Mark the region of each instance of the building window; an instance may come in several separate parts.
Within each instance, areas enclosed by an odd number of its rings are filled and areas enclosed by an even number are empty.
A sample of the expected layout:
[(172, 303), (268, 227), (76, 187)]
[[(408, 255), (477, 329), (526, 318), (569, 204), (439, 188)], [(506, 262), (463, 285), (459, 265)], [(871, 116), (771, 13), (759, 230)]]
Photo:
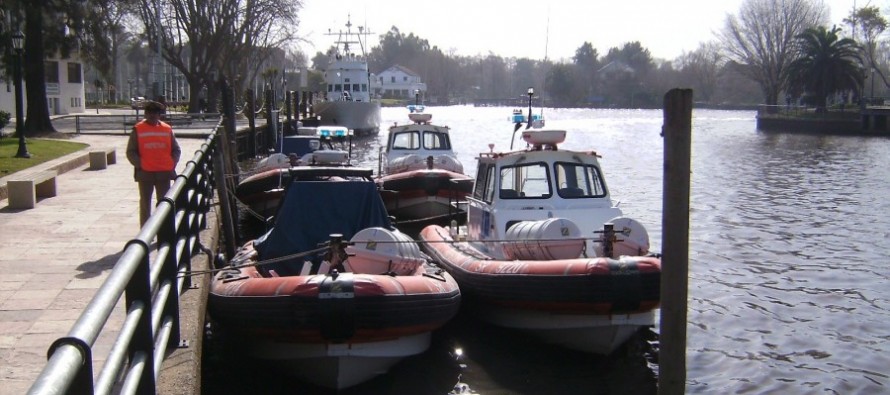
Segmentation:
[(396, 82), (396, 77), (394, 76), (391, 77), (391, 82), (394, 83)]
[(407, 82), (408, 80), (408, 76), (403, 76), (403, 82)]
[(54, 61), (46, 61), (45, 64), (45, 82), (50, 83), (60, 83), (59, 74), (59, 67), (58, 62)]
[(68, 83), (82, 83), (81, 64), (77, 63), (72, 63), (67, 63), (68, 73)]

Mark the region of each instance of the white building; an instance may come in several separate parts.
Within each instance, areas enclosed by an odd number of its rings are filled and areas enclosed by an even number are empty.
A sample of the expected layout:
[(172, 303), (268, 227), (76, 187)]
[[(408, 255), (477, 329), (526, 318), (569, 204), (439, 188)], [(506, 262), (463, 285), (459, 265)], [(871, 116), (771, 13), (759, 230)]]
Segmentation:
[(379, 84), (372, 84), (372, 87), (378, 97), (405, 99), (415, 99), (415, 90), (419, 90), (421, 94), (425, 93), (427, 89), (426, 84), (422, 82), (420, 76), (407, 68), (396, 64), (380, 73), (375, 77)]
[[(45, 59), (45, 67), (46, 93), (50, 115), (61, 115), (83, 113), (85, 108), (85, 99), (83, 66), (78, 58), (73, 57), (67, 59), (51, 58)], [(16, 114), (14, 81), (10, 77), (8, 80), (4, 79), (0, 88), (0, 110), (8, 111), (13, 118)], [(27, 88), (23, 81), (23, 102), (25, 106), (22, 111), (26, 114), (27, 108)]]

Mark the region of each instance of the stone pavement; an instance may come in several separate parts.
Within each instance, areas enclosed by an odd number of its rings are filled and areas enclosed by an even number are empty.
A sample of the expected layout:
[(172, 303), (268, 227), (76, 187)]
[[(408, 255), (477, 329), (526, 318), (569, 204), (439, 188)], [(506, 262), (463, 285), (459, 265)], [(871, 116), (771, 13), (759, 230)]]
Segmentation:
[[(45, 365), (49, 346), (56, 339), (66, 334), (110, 272), (127, 242), (136, 237), (139, 230), (137, 185), (133, 180), (133, 170), (125, 155), (127, 135), (78, 135), (70, 141), (87, 143), (92, 147), (116, 147), (117, 163), (103, 170), (89, 170), (85, 159), (89, 148), (24, 171), (31, 172), (61, 166), (57, 180), (57, 196), (38, 200), (35, 208), (24, 210), (10, 209), (5, 199), (0, 200), (0, 395), (25, 394)], [(189, 138), (177, 133), (183, 154), (177, 170), (182, 170), (207, 138)], [(94, 356), (104, 356), (110, 348), (114, 333), (103, 333), (96, 345)], [(110, 321), (123, 319), (123, 311), (120, 304)], [(94, 375), (99, 371), (102, 360), (94, 363)], [(6, 185), (7, 177), (0, 178), (0, 185)], [(65, 164), (72, 168), (62, 173)], [(116, 326), (111, 321), (107, 326)]]

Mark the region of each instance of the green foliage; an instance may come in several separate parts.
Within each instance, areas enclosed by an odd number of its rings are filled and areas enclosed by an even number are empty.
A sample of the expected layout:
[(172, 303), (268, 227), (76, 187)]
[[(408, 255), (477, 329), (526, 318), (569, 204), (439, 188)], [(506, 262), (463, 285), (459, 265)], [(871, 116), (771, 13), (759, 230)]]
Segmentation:
[(31, 155), (31, 158), (26, 159), (14, 157), (18, 149), (18, 139), (12, 138), (4, 138), (0, 140), (0, 177), (6, 176), (16, 172), (63, 156), (80, 150), (88, 146), (87, 144), (57, 140), (41, 139), (27, 139), (26, 142), (28, 151)]
[(798, 57), (789, 65), (789, 87), (792, 92), (807, 93), (813, 96), (817, 107), (823, 110), (826, 106), (827, 97), (836, 93), (849, 90), (860, 92), (865, 77), (860, 56), (860, 47), (855, 41), (849, 38), (839, 38), (840, 28), (836, 27), (829, 30), (823, 26), (810, 28), (796, 37), (799, 50)]
[(0, 130), (2, 130), (9, 122), (11, 118), (11, 117), (10, 113), (3, 110), (0, 110)]

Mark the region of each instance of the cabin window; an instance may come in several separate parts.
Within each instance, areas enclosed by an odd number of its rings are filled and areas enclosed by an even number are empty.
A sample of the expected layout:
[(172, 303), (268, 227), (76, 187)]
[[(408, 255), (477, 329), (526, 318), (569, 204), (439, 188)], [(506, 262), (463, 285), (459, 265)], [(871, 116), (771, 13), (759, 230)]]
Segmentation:
[(443, 133), (435, 132), (425, 132), (423, 135), (423, 144), (425, 149), (432, 150), (450, 150), (450, 143), (447, 134)]
[(420, 148), (420, 140), (418, 132), (405, 132), (393, 135), (393, 140), (392, 149), (397, 150), (415, 150)]
[(524, 198), (528, 199), (537, 198), (548, 198), (552, 195), (548, 169), (545, 163), (530, 163), (503, 167), (500, 172), (500, 187), (499, 196), (506, 199), (517, 198)]
[(598, 198), (605, 197), (607, 192), (604, 180), (598, 167), (590, 164), (583, 164), (567, 162), (556, 162), (554, 166), (555, 179), (558, 187), (557, 192), (562, 198)]
[(480, 200), (490, 203), (493, 199), (495, 187), (494, 166), (491, 164), (486, 164), (480, 163), (477, 170), (477, 178), (474, 186), (473, 197)]

